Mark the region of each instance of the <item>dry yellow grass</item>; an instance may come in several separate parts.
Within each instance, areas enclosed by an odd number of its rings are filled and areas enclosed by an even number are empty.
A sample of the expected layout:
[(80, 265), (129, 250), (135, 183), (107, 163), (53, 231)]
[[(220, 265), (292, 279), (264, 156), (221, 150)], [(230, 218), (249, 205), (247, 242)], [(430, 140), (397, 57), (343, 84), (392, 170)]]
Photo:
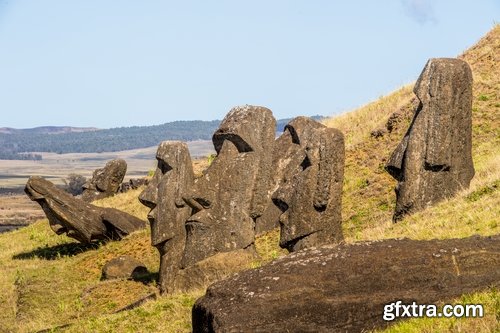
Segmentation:
[(140, 194), (144, 189), (144, 187), (140, 187), (140, 188), (123, 193), (107, 198), (94, 201), (92, 204), (97, 206), (104, 207), (109, 207), (118, 209), (127, 213), (135, 216), (143, 220), (147, 221), (147, 214), (149, 213), (150, 209), (145, 206), (141, 204), (138, 198)]
[(345, 139), (346, 149), (353, 149), (357, 145), (369, 139), (372, 130), (384, 127), (385, 123), (390, 115), (396, 111), (406, 107), (413, 97), (413, 84), (402, 87), (387, 96), (365, 105), (353, 111), (345, 113), (341, 115), (323, 120), (324, 124), (330, 127), (337, 128), (343, 132)]

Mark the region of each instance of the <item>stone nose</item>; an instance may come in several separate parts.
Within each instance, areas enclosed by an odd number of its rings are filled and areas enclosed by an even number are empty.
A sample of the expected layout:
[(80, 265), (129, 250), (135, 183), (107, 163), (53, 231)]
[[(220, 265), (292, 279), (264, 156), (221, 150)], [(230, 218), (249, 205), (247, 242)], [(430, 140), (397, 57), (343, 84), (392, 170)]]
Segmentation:
[(192, 214), (196, 214), (196, 213), (209, 208), (211, 207), (211, 202), (206, 198), (199, 197), (195, 196), (190, 196), (188, 197), (184, 197), (183, 199), (186, 203), (186, 204), (192, 208)]
[(156, 208), (157, 204), (157, 191), (158, 191), (157, 187), (152, 184), (150, 184), (139, 196), (139, 201), (144, 205), (151, 209), (152, 209)]

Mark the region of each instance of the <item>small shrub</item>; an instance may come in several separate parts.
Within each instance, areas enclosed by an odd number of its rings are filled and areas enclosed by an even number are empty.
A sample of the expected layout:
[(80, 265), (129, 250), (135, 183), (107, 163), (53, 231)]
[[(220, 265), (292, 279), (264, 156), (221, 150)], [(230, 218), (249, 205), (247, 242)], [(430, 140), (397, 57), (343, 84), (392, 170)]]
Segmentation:
[(211, 164), (216, 157), (218, 155), (214, 153), (211, 154), (207, 156), (208, 165), (212, 165)]
[(482, 197), (490, 194), (497, 190), (500, 184), (500, 180), (496, 180), (493, 184), (489, 184), (480, 188), (477, 190), (469, 194), (466, 198), (469, 202), (473, 202), (478, 200)]

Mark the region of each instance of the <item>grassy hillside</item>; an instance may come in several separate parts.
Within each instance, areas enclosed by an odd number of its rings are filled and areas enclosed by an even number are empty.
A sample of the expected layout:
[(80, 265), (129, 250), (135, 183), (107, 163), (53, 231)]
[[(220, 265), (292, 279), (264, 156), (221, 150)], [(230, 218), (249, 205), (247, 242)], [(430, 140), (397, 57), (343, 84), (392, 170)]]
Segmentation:
[[(137, 232), (121, 242), (112, 242), (89, 246), (83, 246), (64, 236), (57, 236), (50, 229), (45, 219), (23, 229), (0, 235), (0, 326), (0, 332), (34, 332), (52, 327), (54, 332), (189, 332), (191, 306), (203, 290), (156, 299), (130, 311), (114, 313), (124, 306), (153, 291), (158, 267), (158, 254), (150, 245), (149, 230)], [(473, 152), (476, 174), (470, 189), (447, 201), (412, 216), (395, 225), (390, 222), (395, 202), (394, 188), (395, 182), (383, 169), (385, 161), (402, 137), (411, 118), (414, 101), (411, 87), (406, 87), (350, 113), (324, 121), (327, 125), (339, 128), (345, 133), (347, 139), (345, 179), (343, 201), (344, 230), (348, 241), (400, 237), (419, 239), (463, 237), (475, 234), (487, 235), (499, 233), (500, 202), (498, 189), (500, 181), (499, 81), (500, 29), (498, 24), (489, 34), (461, 56), (472, 66), (474, 78), (473, 129)], [(451, 320), (422, 320), (405, 322), (390, 328), (390, 332), (494, 332), (500, 330), (500, 299), (498, 291), (490, 290), (479, 294), (463, 296), (460, 301), (485, 303), (486, 317), (481, 319)], [(104, 283), (100, 281), (100, 271), (106, 260), (121, 254), (129, 254), (144, 262), (152, 273), (149, 280), (143, 283), (126, 281)], [(138, 203), (137, 199), (140, 189), (99, 201), (98, 205), (116, 207), (146, 220), (147, 209)], [(257, 266), (285, 253), (277, 247), (278, 230), (257, 239), (257, 248), (263, 259), (253, 264)], [(371, 132), (384, 128), (389, 118), (399, 120), (390, 133), (386, 131), (380, 138), (372, 137)], [(72, 325), (53, 328), (65, 324)], [(396, 112), (399, 117), (391, 116)]]

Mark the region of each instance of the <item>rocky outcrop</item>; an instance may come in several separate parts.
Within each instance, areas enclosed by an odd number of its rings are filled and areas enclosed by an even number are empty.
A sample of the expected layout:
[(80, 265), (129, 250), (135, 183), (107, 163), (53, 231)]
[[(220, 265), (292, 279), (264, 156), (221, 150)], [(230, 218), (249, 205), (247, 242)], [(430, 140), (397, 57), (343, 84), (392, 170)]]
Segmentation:
[(385, 169), (399, 182), (396, 188), (397, 201), (393, 220), (398, 221), (406, 215), (422, 209), (441, 200), (452, 196), (462, 189), (467, 188), (474, 175), (474, 170), (471, 152), (472, 142), (472, 73), (467, 63), (458, 59), (441, 59), (429, 59), (415, 86), (414, 91), (420, 102), (408, 131), (389, 159)]
[(131, 215), (113, 208), (104, 208), (95, 206), (75, 198), (71, 195), (63, 190), (57, 187), (52, 183), (40, 177), (31, 176), (26, 184), (25, 191), (31, 200), (35, 201), (41, 206), (49, 221), (50, 226), (56, 234), (66, 233), (68, 237), (73, 238), (83, 243), (89, 243), (93, 240), (98, 239), (112, 239), (119, 240), (132, 232), (145, 227), (145, 222)]
[(152, 209), (148, 216), (150, 224), (152, 245), (158, 249), (160, 256), (159, 284), (161, 293), (167, 293), (173, 291), (174, 281), (178, 272), (181, 268), (181, 262), (185, 248), (186, 234), (185, 223), (191, 213), (191, 209), (181, 197), (193, 186), (194, 176), (191, 158), (186, 144), (178, 141), (165, 141), (159, 145), (156, 156), (157, 160), (157, 167), (153, 177), (146, 188), (139, 197), (140, 202)]
[(492, 237), (474, 237), (463, 239), (420, 241), (406, 239), (366, 242), (347, 245), (329, 245), (318, 248), (312, 248), (293, 253), (261, 268), (238, 273), (209, 287), (206, 295), (195, 302), (192, 319), (194, 332), (357, 332), (382, 327), (389, 323), (383, 320), (384, 306), (398, 300), (408, 303), (415, 301), (420, 304), (435, 304), (439, 301), (450, 300), (462, 294), (500, 286), (500, 235)]
[(91, 202), (95, 200), (111, 196), (117, 193), (123, 181), (127, 168), (126, 162), (122, 159), (116, 159), (109, 161), (102, 169), (96, 169), (93, 173), (92, 179), (83, 186), (84, 190), (82, 194), (82, 199), (87, 202)]
[(147, 178), (133, 178), (126, 181), (128, 182), (123, 182), (119, 187), (118, 192), (123, 193), (128, 192), (126, 191), (137, 189), (142, 186), (148, 185), (149, 181)]
[(183, 263), (183, 267), (188, 267), (206, 258), (222, 252), (227, 252), (240, 249), (249, 249), (253, 247), (255, 236), (255, 221), (264, 211), (270, 199), (272, 149), (275, 136), (275, 120), (270, 110), (263, 107), (247, 105), (233, 108), (226, 116), (213, 136), (213, 142), (217, 155), (213, 162), (200, 178), (196, 179), (194, 186), (184, 197), (185, 202), (192, 208), (192, 213), (186, 223), (187, 235)]

